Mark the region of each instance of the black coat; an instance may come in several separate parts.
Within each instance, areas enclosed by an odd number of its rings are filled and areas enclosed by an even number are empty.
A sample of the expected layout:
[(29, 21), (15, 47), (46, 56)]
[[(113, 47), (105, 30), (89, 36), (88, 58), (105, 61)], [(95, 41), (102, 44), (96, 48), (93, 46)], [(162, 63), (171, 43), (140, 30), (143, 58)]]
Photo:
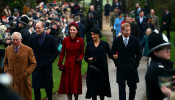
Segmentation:
[(164, 60), (157, 58), (153, 57), (155, 58), (152, 58), (152, 60), (149, 66), (148, 65), (148, 70), (147, 70), (145, 78), (146, 82), (146, 88), (147, 100), (163, 100), (164, 96), (165, 97), (161, 91), (160, 89), (159, 78), (161, 76), (167, 76), (171, 77), (173, 73), (173, 64), (169, 61)]
[(28, 46), (29, 46), (30, 33), (28, 29), (26, 28), (25, 28), (20, 31), (20, 32), (22, 36), (22, 43)]
[(136, 37), (139, 38), (140, 36), (139, 28), (137, 24), (138, 23), (133, 22), (129, 25), (131, 25), (131, 35)]
[(115, 53), (118, 52), (118, 57), (115, 61), (115, 64), (117, 68), (117, 83), (124, 83), (126, 81), (129, 83), (135, 83), (139, 82), (138, 72), (137, 69), (139, 65), (139, 62), (141, 58), (142, 54), (140, 49), (139, 42), (138, 38), (131, 36), (129, 38), (128, 44), (126, 48), (123, 42), (123, 37), (121, 36), (119, 37), (118, 37), (114, 40), (112, 48), (113, 54), (117, 54)]
[(139, 28), (140, 34), (140, 42), (142, 40), (145, 34), (146, 29), (147, 27), (146, 18), (144, 16), (142, 23), (140, 23), (140, 17), (137, 17), (136, 20), (137, 23)]
[(77, 23), (79, 27), (80, 37), (83, 38), (85, 37), (85, 32), (86, 30), (84, 25), (80, 22)]
[[(164, 27), (166, 29), (170, 29), (171, 27), (172, 16), (170, 12), (168, 14), (164, 13), (162, 15), (161, 21), (162, 19), (161, 23), (162, 22), (161, 24), (163, 28)], [(166, 25), (163, 24), (163, 22), (166, 22)]]
[[(87, 89), (86, 98), (96, 97), (97, 95), (111, 97), (111, 90), (109, 80), (108, 65), (107, 58), (107, 53), (110, 58), (113, 58), (112, 53), (112, 52), (109, 47), (108, 43), (103, 41), (100, 41), (100, 44), (96, 47), (94, 46), (94, 42), (92, 41), (93, 42), (89, 42), (87, 45), (85, 53), (85, 58), (84, 58), (86, 62), (88, 62), (87, 79)], [(99, 69), (99, 72), (89, 67), (90, 65), (94, 65), (95, 67)], [(88, 57), (89, 58), (92, 57), (97, 60), (95, 60), (92, 62), (88, 61)]]
[(39, 44), (37, 35), (34, 35), (34, 36), (30, 38), (30, 45), (29, 45), (33, 50), (37, 63), (37, 66), (35, 70), (32, 74), (32, 87), (35, 88), (53, 88), (53, 84), (52, 69), (52, 64), (57, 56), (57, 51), (56, 42), (53, 36), (49, 35), (46, 34), (45, 38), (41, 46)]
[(86, 31), (86, 39), (87, 43), (91, 41), (92, 41), (91, 34), (91, 29), (96, 26), (97, 22), (98, 21), (93, 18), (89, 18), (91, 19), (87, 20)]

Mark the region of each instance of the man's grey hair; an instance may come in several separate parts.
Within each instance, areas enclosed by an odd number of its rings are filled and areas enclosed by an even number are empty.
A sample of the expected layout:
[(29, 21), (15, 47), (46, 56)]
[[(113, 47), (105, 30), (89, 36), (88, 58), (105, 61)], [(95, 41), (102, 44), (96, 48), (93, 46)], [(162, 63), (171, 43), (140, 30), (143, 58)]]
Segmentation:
[(12, 40), (14, 36), (18, 35), (20, 40), (22, 39), (21, 33), (19, 32), (14, 32), (11, 37), (12, 37)]
[(75, 19), (74, 17), (75, 22), (80, 21), (80, 16), (75, 16)]

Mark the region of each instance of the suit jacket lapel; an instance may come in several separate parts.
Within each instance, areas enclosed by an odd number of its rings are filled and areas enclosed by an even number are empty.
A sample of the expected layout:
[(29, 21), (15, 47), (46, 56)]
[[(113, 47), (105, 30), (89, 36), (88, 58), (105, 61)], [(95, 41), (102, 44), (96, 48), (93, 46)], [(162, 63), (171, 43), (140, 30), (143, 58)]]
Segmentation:
[(22, 43), (21, 46), (20, 46), (18, 51), (15, 56), (15, 60), (24, 50), (24, 45)]
[(123, 37), (121, 35), (120, 37), (120, 41), (121, 47), (122, 45), (125, 49), (126, 48), (123, 41)]

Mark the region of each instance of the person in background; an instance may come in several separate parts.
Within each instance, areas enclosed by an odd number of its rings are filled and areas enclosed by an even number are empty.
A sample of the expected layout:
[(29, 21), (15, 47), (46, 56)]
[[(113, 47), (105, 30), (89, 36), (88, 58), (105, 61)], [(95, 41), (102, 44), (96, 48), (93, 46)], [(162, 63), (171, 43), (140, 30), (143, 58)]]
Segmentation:
[(14, 91), (27, 100), (32, 100), (32, 92), (31, 81), (30, 76), (35, 69), (36, 67), (36, 60), (33, 53), (33, 50), (29, 47), (23, 44), (22, 43), (22, 38), (21, 33), (17, 32), (14, 32), (12, 35), (12, 41), (13, 45), (9, 46), (5, 49), (4, 66), (4, 72), (9, 74), (13, 77), (13, 81), (11, 86)]
[(22, 39), (22, 43), (28, 46), (29, 46), (29, 43), (30, 33), (27, 27), (28, 23), (29, 23), (29, 19), (28, 16), (22, 16), (19, 21), (18, 26), (16, 30), (16, 32), (20, 32), (22, 36), (23, 40)]
[(149, 14), (148, 16), (147, 14), (146, 19), (147, 28), (151, 28), (152, 31), (156, 30), (155, 29), (152, 18)]
[(159, 20), (158, 16), (155, 15), (155, 12), (153, 8), (152, 10), (151, 8), (150, 13), (151, 18), (152, 16), (153, 24), (156, 30), (157, 29), (159, 31), (160, 31)]
[(136, 19), (139, 15), (140, 13), (140, 11), (144, 10), (141, 8), (139, 3), (136, 3), (135, 16)]
[(95, 26), (97, 25), (97, 20), (95, 20), (93, 14), (91, 13), (89, 13), (88, 18), (89, 16), (89, 20), (87, 20), (86, 29), (86, 43), (90, 42), (91, 41), (92, 41), (91, 33), (91, 29)]
[(170, 61), (170, 53), (171, 45), (168, 41), (168, 39), (164, 34), (156, 33), (151, 33), (151, 34), (148, 39), (148, 44), (150, 51), (148, 56), (151, 57), (151, 61), (145, 76), (146, 88), (146, 92), (147, 100), (162, 100), (166, 97), (165, 96), (161, 91), (161, 83), (160, 78), (163, 77), (172, 77), (173, 73), (173, 63), (174, 62)]
[(78, 24), (80, 33), (80, 37), (84, 39), (85, 35), (85, 32), (86, 28), (80, 21), (80, 16), (76, 16), (74, 19), (77, 24)]
[(105, 11), (104, 15), (106, 16), (106, 23), (108, 23), (110, 14), (111, 9), (111, 5), (110, 5), (108, 0), (107, 1), (107, 3), (104, 8)]
[(149, 64), (149, 57), (148, 56), (149, 52), (148, 39), (149, 36), (152, 32), (151, 28), (147, 28), (146, 33), (145, 31), (145, 35), (143, 39), (140, 43), (141, 47), (144, 47), (144, 50), (142, 56), (148, 57), (147, 58), (147, 67)]
[[(140, 35), (139, 31), (139, 28), (136, 22), (132, 21), (132, 18), (129, 16), (128, 18), (127, 16), (126, 23), (129, 23), (131, 26), (131, 35), (137, 37), (138, 39)], [(135, 17), (134, 18), (135, 20)]]
[(143, 37), (144, 37), (147, 26), (146, 19), (144, 15), (144, 11), (140, 11), (139, 15), (136, 19), (137, 25), (138, 23), (140, 34), (140, 41), (142, 41)]
[(115, 0), (115, 1), (112, 6), (112, 12), (116, 7), (120, 9), (118, 10), (122, 10), (122, 8), (119, 2), (117, 1), (119, 0)]
[(150, 14), (150, 10), (147, 0), (144, 4), (144, 11), (145, 15), (149, 15)]
[[(67, 94), (67, 96), (68, 100), (72, 100), (72, 95), (74, 95), (75, 99), (75, 100), (79, 100), (78, 99), (79, 94), (82, 94), (82, 85), (81, 68), (81, 62), (84, 56), (84, 43), (83, 38), (80, 38), (79, 27), (77, 23), (74, 22), (70, 23), (68, 27), (69, 27), (69, 36), (63, 39), (62, 47), (59, 59), (58, 64), (59, 69), (62, 71), (60, 84), (58, 92), (58, 94)], [(65, 62), (63, 65), (63, 60), (65, 56)]]
[(97, 100), (97, 95), (101, 96), (100, 97), (100, 100), (104, 100), (104, 96), (111, 97), (111, 90), (110, 86), (108, 70), (107, 55), (112, 59), (113, 59), (113, 55), (107, 42), (100, 40), (101, 35), (102, 35), (100, 30), (95, 27), (94, 26), (91, 30), (91, 36), (93, 40), (87, 44), (85, 54), (85, 58), (84, 58), (87, 63), (88, 63), (87, 76), (86, 81), (87, 79), (86, 85), (87, 83), (87, 88), (86, 97), (87, 99), (92, 98), (92, 100)]
[(165, 8), (163, 14), (162, 13), (161, 24), (160, 33), (162, 33), (165, 29), (167, 32), (167, 37), (170, 41), (170, 32), (172, 20), (172, 15), (168, 9), (169, 8)]
[(54, 36), (46, 34), (46, 32), (44, 30), (44, 23), (40, 21), (38, 21), (35, 26), (36, 34), (30, 38), (29, 45), (33, 50), (36, 58), (37, 63), (37, 67), (33, 73), (32, 74), (32, 87), (34, 90), (34, 96), (35, 100), (41, 100), (41, 94), (40, 89), (43, 88), (45, 89), (48, 100), (52, 100), (52, 93), (53, 83), (52, 68), (52, 64), (57, 56), (58, 54), (56, 43)]
[(114, 29), (116, 33), (115, 37), (116, 36), (117, 37), (120, 32), (121, 34), (121, 24), (124, 19), (122, 16), (122, 14), (120, 13), (118, 18), (115, 19), (114, 25)]
[(119, 15), (121, 13), (119, 8), (117, 7), (116, 6), (115, 11), (113, 15), (111, 15), (110, 22), (110, 26), (111, 30), (113, 33), (113, 41), (115, 39), (116, 35), (116, 31), (114, 29), (114, 24), (115, 20)]
[(6, 5), (5, 10), (4, 8), (3, 13), (7, 16), (5, 17), (10, 17), (11, 15), (11, 11), (9, 5)]
[[(137, 87), (137, 83), (139, 82), (139, 78), (137, 69), (139, 65), (139, 62), (141, 58), (142, 54), (140, 49), (139, 40), (139, 39), (135, 37), (130, 35), (131, 33), (130, 24), (126, 23), (123, 23), (121, 27), (122, 36), (117, 37), (114, 41), (112, 46), (112, 50), (113, 54), (118, 54), (117, 59), (114, 60), (115, 65), (117, 68), (117, 81), (119, 89), (119, 100), (126, 100), (126, 82), (129, 88), (129, 100), (135, 100), (136, 91)], [(115, 56), (114, 58), (116, 58)]]
[(5, 51), (5, 47), (11, 44), (11, 40), (10, 36), (7, 35), (6, 37), (6, 35), (7, 31), (11, 31), (9, 30), (8, 29), (5, 25), (0, 25), (0, 73), (3, 73), (4, 64), (3, 66)]
[(126, 21), (129, 16), (127, 13), (124, 17), (123, 22), (122, 20), (121, 25), (124, 23), (126, 23)]

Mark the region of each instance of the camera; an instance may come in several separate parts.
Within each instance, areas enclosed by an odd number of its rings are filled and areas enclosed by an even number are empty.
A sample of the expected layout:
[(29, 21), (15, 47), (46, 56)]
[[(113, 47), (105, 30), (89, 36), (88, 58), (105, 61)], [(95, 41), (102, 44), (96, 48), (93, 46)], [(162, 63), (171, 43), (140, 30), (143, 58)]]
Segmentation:
[(168, 76), (163, 76), (159, 77), (159, 85), (161, 86), (172, 87), (173, 86), (172, 79), (173, 81), (172, 77)]

